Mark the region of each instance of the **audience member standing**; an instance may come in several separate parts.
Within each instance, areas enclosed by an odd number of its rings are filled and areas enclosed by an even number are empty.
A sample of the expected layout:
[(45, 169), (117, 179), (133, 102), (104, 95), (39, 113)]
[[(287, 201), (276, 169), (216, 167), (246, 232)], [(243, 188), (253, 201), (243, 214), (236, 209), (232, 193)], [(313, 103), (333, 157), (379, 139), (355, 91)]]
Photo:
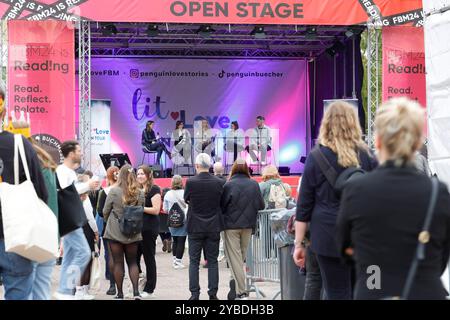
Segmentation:
[[(379, 299), (395, 296), (401, 296), (411, 264), (415, 256), (419, 239), (427, 240), (419, 236), (423, 227), (427, 210), (430, 202), (431, 182), (428, 176), (417, 171), (414, 165), (416, 151), (422, 144), (425, 120), (424, 111), (416, 102), (405, 98), (397, 98), (389, 101), (378, 109), (375, 121), (375, 144), (380, 162), (380, 167), (355, 181), (346, 188), (343, 195), (338, 220), (337, 235), (339, 250), (344, 257), (349, 255), (354, 258), (357, 268), (356, 299)], [(419, 264), (410, 294), (409, 299), (445, 299), (447, 294), (441, 281), (441, 277), (449, 261), (450, 243), (450, 196), (445, 184), (439, 183), (437, 200), (429, 232), (429, 240), (425, 248), (425, 257)], [(367, 278), (373, 274), (374, 266), (380, 271), (381, 282), (378, 287), (369, 288), (366, 283), (377, 284)]]
[(208, 262), (208, 293), (210, 300), (217, 300), (218, 283), (219, 279), (218, 263), (217, 259), (219, 252), (220, 233), (223, 229), (222, 213), (220, 203), (223, 190), (224, 181), (210, 174), (209, 170), (211, 166), (211, 157), (205, 153), (201, 153), (196, 157), (195, 164), (197, 175), (187, 180), (184, 196), (185, 202), (189, 205), (187, 223), (190, 262), (189, 269), (189, 286), (191, 294), (190, 300), (199, 300), (200, 295), (199, 274), (199, 267), (201, 252), (204, 247), (205, 252), (205, 256)]
[(230, 267), (232, 279), (230, 282), (230, 291), (228, 295), (228, 300), (241, 299), (248, 299), (248, 293), (245, 286), (244, 262), (246, 258), (248, 247), (252, 233), (256, 226), (258, 211), (264, 209), (265, 204), (257, 182), (251, 179), (248, 166), (243, 159), (237, 159), (232, 167), (229, 181), (224, 186), (224, 190), (221, 201), (224, 220), (224, 242), (225, 254)]
[(367, 171), (372, 170), (376, 165), (362, 139), (362, 134), (358, 118), (352, 106), (344, 102), (335, 102), (329, 106), (323, 117), (319, 134), (319, 145), (308, 155), (301, 183), (301, 191), (297, 209), (294, 260), (298, 266), (304, 267), (305, 249), (302, 244), (305, 237), (307, 225), (310, 221), (311, 249), (317, 257), (327, 298), (331, 300), (352, 299), (351, 267), (341, 263), (340, 256), (336, 246), (336, 223), (339, 207), (339, 198), (335, 191), (334, 187), (322, 170), (318, 159), (322, 159), (323, 166), (328, 166), (327, 172), (333, 170), (338, 174), (350, 167), (360, 167)]
[(185, 267), (182, 262), (183, 254), (184, 256), (186, 237), (187, 239), (186, 218), (186, 214), (188, 210), (188, 206), (184, 201), (184, 189), (182, 177), (178, 175), (174, 175), (172, 179), (171, 190), (167, 192), (164, 198), (163, 207), (164, 211), (170, 215), (170, 211), (176, 203), (178, 205), (180, 210), (184, 212), (185, 216), (185, 220), (182, 226), (178, 227), (169, 227), (169, 229), (173, 238), (173, 245), (172, 249), (173, 255), (173, 269), (181, 269)]
[(124, 298), (123, 290), (124, 268), (124, 256), (128, 266), (129, 276), (132, 284), (134, 299), (141, 299), (138, 286), (139, 272), (136, 260), (138, 243), (143, 239), (141, 234), (130, 237), (123, 234), (120, 229), (119, 220), (124, 215), (124, 206), (144, 206), (145, 200), (144, 192), (140, 190), (136, 178), (133, 168), (129, 165), (125, 165), (119, 170), (118, 184), (109, 191), (103, 211), (105, 221), (107, 223), (104, 237), (109, 240), (112, 256), (114, 263), (114, 276), (117, 289), (117, 294), (115, 298), (120, 300)]
[(151, 168), (145, 165), (139, 167), (137, 174), (137, 180), (145, 195), (144, 216), (144, 220), (142, 234), (142, 249), (146, 267), (146, 283), (141, 296), (145, 298), (154, 296), (154, 291), (156, 287), (157, 277), (157, 269), (155, 256), (156, 250), (156, 242), (159, 231), (159, 216), (161, 205), (161, 190), (158, 186), (154, 184), (153, 174)]

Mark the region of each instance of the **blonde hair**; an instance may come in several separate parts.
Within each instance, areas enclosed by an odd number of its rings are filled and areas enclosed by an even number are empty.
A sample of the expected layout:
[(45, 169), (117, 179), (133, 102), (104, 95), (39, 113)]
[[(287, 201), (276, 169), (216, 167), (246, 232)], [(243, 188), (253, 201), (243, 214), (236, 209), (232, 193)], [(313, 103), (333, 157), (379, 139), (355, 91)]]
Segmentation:
[(273, 165), (269, 165), (265, 167), (262, 172), (262, 179), (264, 182), (273, 179), (280, 179), (280, 176), (277, 168)]
[(344, 168), (355, 166), (359, 167), (358, 149), (362, 149), (367, 150), (367, 147), (362, 139), (362, 132), (357, 115), (352, 105), (343, 101), (336, 101), (329, 106), (323, 117), (319, 133), (318, 142), (322, 145), (327, 147), (337, 154), (338, 164)]
[(425, 120), (423, 108), (415, 101), (403, 97), (389, 100), (383, 104), (378, 110), (375, 120), (375, 131), (379, 141), (388, 154), (388, 159), (397, 161), (401, 164), (411, 162), (414, 158), (415, 153), (422, 145), (423, 132)]
[(181, 176), (179, 175), (174, 175), (172, 178), (171, 186), (172, 190), (179, 190), (183, 189), (183, 181)]

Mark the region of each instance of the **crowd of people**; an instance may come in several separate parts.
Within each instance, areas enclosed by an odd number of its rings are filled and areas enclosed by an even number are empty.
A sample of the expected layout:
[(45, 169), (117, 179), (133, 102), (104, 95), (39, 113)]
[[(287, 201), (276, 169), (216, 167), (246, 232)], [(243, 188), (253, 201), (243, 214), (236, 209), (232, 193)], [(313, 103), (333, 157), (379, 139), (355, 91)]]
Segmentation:
[[(60, 228), (60, 253), (62, 257), (58, 287), (53, 297), (59, 300), (90, 300), (95, 298), (89, 291), (92, 261), (103, 245), (106, 263), (105, 277), (111, 282), (107, 294), (118, 300), (128, 298), (138, 300), (156, 297), (157, 277), (156, 243), (159, 235), (165, 251), (172, 254), (174, 271), (185, 268), (183, 260), (187, 243), (189, 260), (189, 300), (200, 300), (199, 271), (202, 253), (208, 269), (208, 295), (210, 300), (218, 300), (219, 273), (218, 260), (222, 249), (230, 271), (228, 300), (248, 299), (244, 270), (248, 247), (258, 219), (258, 210), (296, 207), (295, 237), (293, 258), (296, 265), (306, 270), (305, 299), (380, 299), (403, 295), (410, 265), (414, 261), (418, 238), (424, 238), (425, 253), (407, 297), (414, 299), (444, 299), (448, 294), (439, 280), (449, 261), (450, 245), (450, 196), (446, 186), (440, 182), (435, 202), (431, 203), (432, 185), (427, 162), (417, 154), (423, 143), (424, 113), (418, 103), (405, 99), (394, 99), (379, 107), (376, 119), (375, 153), (364, 143), (358, 118), (352, 107), (344, 102), (335, 102), (326, 110), (321, 124), (318, 143), (307, 158), (297, 201), (291, 198), (291, 187), (283, 183), (275, 166), (264, 167), (261, 184), (252, 179), (247, 162), (237, 156), (228, 177), (223, 176), (223, 167), (206, 153), (200, 153), (195, 159), (196, 175), (185, 180), (179, 175), (172, 176), (171, 188), (162, 190), (155, 182), (151, 168), (145, 165), (135, 168), (129, 165), (107, 168), (105, 188), (90, 171), (80, 171), (81, 149), (78, 141), (66, 141), (60, 147), (65, 160), (58, 166), (48, 154), (31, 140), (23, 139), (30, 176), (37, 194), (52, 210), (58, 219)], [(52, 273), (55, 268), (56, 258), (39, 264), (6, 250), (0, 218), (0, 275), (3, 281), (5, 299), (25, 299), (46, 300), (52, 298)], [(0, 157), (3, 163), (2, 182), (14, 184), (14, 135), (0, 131)], [(381, 285), (367, 286), (373, 265), (381, 270)], [(434, 215), (428, 230), (421, 229), (428, 208), (435, 206)], [(133, 291), (124, 293), (125, 262)], [(77, 216), (79, 221), (66, 228), (69, 217)], [(25, 180), (24, 168), (20, 167), (20, 182)], [(142, 255), (145, 263), (145, 275), (141, 267)], [(6, 110), (0, 110), (2, 118)]]

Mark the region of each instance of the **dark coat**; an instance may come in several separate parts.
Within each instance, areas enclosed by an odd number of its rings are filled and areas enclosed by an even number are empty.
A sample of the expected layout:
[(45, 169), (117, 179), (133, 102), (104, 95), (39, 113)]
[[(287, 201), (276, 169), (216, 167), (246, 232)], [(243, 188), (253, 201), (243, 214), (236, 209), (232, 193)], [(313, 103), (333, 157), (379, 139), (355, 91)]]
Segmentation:
[(188, 179), (186, 183), (184, 198), (185, 202), (189, 205), (187, 216), (187, 229), (188, 233), (219, 232), (223, 230), (222, 210), (220, 204), (223, 188), (225, 181), (208, 173), (200, 173), (198, 175)]
[[(325, 256), (332, 257), (340, 257), (336, 247), (336, 222), (340, 201), (333, 188), (326, 178), (319, 166), (314, 157), (310, 154), (307, 158), (304, 171), (302, 178), (296, 216), (296, 221), (310, 222), (310, 226), (311, 248), (314, 253)], [(320, 146), (320, 149), (327, 159), (330, 164), (334, 167), (338, 174), (346, 169), (338, 164), (337, 156), (329, 147)], [(376, 167), (377, 163), (367, 152), (360, 152), (360, 165), (363, 170), (370, 171)]]
[[(342, 256), (346, 248), (353, 246), (358, 275), (356, 299), (378, 299), (388, 296), (399, 296), (405, 284), (407, 275), (417, 247), (418, 236), (423, 226), (431, 192), (431, 183), (430, 178), (419, 172), (413, 167), (396, 167), (390, 162), (359, 178), (344, 190), (338, 219), (337, 232), (338, 248)], [(450, 196), (446, 186), (440, 182), (438, 198), (430, 230), (431, 240), (426, 246), (425, 259), (419, 264), (416, 280), (411, 292), (413, 299), (444, 299), (446, 294), (440, 279), (449, 259), (450, 245)], [(366, 284), (368, 275), (367, 268), (373, 265), (379, 266), (381, 273), (381, 290), (369, 290)]]
[(224, 186), (224, 191), (221, 203), (224, 219), (224, 224), (225, 230), (236, 229), (247, 229), (256, 227), (256, 223), (258, 211), (264, 209), (265, 205), (258, 183), (245, 175), (241, 174), (235, 174)]

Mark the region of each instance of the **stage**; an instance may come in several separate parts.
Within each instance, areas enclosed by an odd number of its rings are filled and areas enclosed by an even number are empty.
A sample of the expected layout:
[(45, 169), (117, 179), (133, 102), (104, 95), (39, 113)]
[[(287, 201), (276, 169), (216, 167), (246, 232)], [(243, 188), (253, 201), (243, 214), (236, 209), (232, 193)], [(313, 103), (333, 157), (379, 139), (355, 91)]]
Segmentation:
[[(297, 197), (297, 189), (299, 181), (300, 176), (282, 176), (281, 178), (283, 182), (288, 184), (291, 186), (292, 190), (292, 197), (296, 199)], [(161, 189), (166, 188), (170, 188), (171, 184), (171, 178), (157, 178), (155, 179), (154, 180), (156, 185), (160, 187)], [(259, 182), (263, 181), (261, 176), (255, 176), (251, 178), (255, 180), (255, 181)], [(183, 182), (185, 183), (188, 178), (189, 177), (183, 177)]]

